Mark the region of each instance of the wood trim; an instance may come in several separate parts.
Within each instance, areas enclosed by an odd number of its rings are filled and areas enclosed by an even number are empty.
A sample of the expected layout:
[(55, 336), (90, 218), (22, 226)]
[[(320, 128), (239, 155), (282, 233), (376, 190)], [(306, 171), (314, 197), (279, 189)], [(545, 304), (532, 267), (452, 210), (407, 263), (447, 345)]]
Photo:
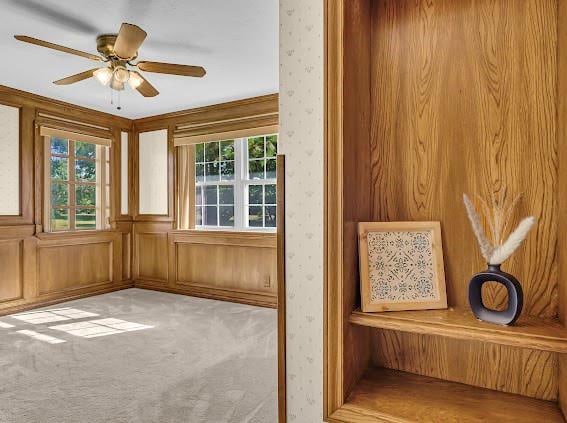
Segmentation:
[(277, 113), (279, 108), (278, 99), (278, 94), (272, 94), (239, 100), (169, 113), (138, 119), (133, 122), (138, 131), (142, 132), (157, 129), (165, 125), (172, 126), (214, 122), (272, 113)]
[(277, 295), (278, 317), (278, 423), (286, 423), (287, 419), (287, 414), (286, 410), (287, 402), (286, 398), (287, 394), (286, 385), (286, 289), (285, 283), (286, 277), (285, 271), (286, 267), (285, 262), (286, 258), (285, 251), (285, 156), (281, 154), (277, 156), (277, 218), (277, 269), (278, 291)]
[(112, 145), (113, 138), (113, 134), (111, 130), (107, 130), (95, 128), (66, 120), (64, 121), (58, 121), (53, 119), (40, 117), (34, 122), (40, 129), (40, 136), (57, 136), (69, 139), (69, 140), (78, 141), (102, 145), (109, 147)]
[(20, 211), (19, 215), (9, 216), (6, 215), (0, 216), (0, 226), (8, 225), (29, 224), (33, 223), (34, 209), (34, 195), (33, 186), (34, 164), (34, 144), (33, 127), (34, 111), (31, 107), (12, 102), (10, 99), (6, 100), (1, 96), (0, 104), (14, 107), (19, 109), (19, 138), (20, 176), (19, 180), (20, 188), (19, 193)]
[(134, 283), (128, 280), (115, 283), (114, 282), (99, 286), (82, 288), (76, 292), (68, 293), (64, 296), (58, 293), (46, 295), (40, 298), (15, 301), (7, 305), (0, 308), (0, 316), (16, 313), (60, 303), (110, 292), (126, 289), (134, 287)]
[(323, 414), (325, 422), (344, 402), (342, 365), (343, 343), (343, 309), (342, 268), (339, 258), (343, 256), (342, 163), (342, 153), (343, 97), (342, 88), (344, 47), (342, 36), (344, 29), (344, 0), (336, 1), (326, 0), (324, 7), (324, 31), (325, 35), (324, 60), (325, 65), (324, 80), (325, 93), (324, 98), (325, 117), (324, 136), (325, 183), (324, 248), (324, 358), (323, 375), (324, 379), (323, 394), (324, 409)]
[(133, 121), (129, 119), (92, 109), (41, 96), (6, 86), (0, 84), (0, 98), (11, 103), (26, 107), (37, 109), (46, 114), (71, 120), (75, 119), (81, 123), (106, 128), (113, 126), (130, 129)]
[(34, 235), (35, 231), (35, 226), (32, 224), (28, 225), (3, 226), (0, 226), (0, 239), (13, 239), (29, 237)]
[[(175, 194), (176, 182), (176, 169), (175, 150), (173, 138), (173, 129), (170, 125), (166, 127), (162, 126), (148, 131), (142, 131), (137, 128), (134, 131), (134, 152), (135, 156), (131, 156), (130, 162), (134, 163), (133, 168), (133, 185), (134, 203), (131, 203), (129, 209), (134, 221), (139, 222), (157, 222), (174, 223), (177, 214)], [(168, 213), (163, 215), (151, 214), (139, 214), (139, 207), (139, 134), (143, 132), (151, 132), (157, 130), (167, 130), (167, 146), (168, 190)]]
[(224, 245), (269, 248), (277, 248), (277, 234), (273, 232), (246, 232), (230, 231), (196, 230), (176, 230), (174, 231), (169, 231), (169, 239), (170, 243), (174, 243), (182, 241), (189, 242), (196, 244), (207, 244)]
[(257, 306), (271, 308), (277, 308), (277, 296), (264, 295), (243, 291), (226, 290), (209, 288), (200, 288), (191, 286), (177, 287), (166, 286), (159, 282), (137, 279), (134, 284), (134, 287), (139, 288), (192, 296), (217, 300), (222, 301), (226, 301)]

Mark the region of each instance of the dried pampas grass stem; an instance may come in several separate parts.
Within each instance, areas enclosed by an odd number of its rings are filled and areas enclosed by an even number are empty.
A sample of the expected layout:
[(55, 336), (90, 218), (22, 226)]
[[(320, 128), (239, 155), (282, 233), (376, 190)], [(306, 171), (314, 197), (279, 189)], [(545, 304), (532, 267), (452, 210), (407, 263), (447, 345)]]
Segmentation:
[(537, 220), (532, 216), (522, 220), (516, 229), (512, 231), (509, 237), (504, 241), (504, 233), (507, 229), (510, 223), (512, 214), (518, 203), (521, 196), (516, 196), (507, 208), (504, 199), (505, 195), (504, 193), (499, 201), (492, 194), (492, 207), (489, 207), (485, 200), (478, 196), (492, 235), (492, 241), (491, 243), (485, 233), (480, 217), (470, 199), (466, 194), (463, 194), (463, 200), (471, 226), (478, 242), (481, 253), (490, 265), (499, 265), (509, 258), (513, 253), (521, 244)]

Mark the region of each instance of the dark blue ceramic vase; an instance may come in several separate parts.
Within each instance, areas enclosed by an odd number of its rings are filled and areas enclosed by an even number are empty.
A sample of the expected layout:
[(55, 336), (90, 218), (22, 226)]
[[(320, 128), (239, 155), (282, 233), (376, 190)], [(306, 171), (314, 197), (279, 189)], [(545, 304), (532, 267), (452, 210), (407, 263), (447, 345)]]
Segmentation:
[[(489, 265), (488, 269), (473, 276), (469, 284), (469, 303), (474, 314), (479, 320), (502, 325), (512, 325), (519, 317), (523, 307), (523, 291), (521, 285), (515, 277), (501, 270), (499, 265)], [(485, 306), (482, 299), (482, 288), (483, 284), (490, 281), (500, 283), (506, 287), (508, 294), (508, 306), (506, 310), (500, 311), (490, 309)]]

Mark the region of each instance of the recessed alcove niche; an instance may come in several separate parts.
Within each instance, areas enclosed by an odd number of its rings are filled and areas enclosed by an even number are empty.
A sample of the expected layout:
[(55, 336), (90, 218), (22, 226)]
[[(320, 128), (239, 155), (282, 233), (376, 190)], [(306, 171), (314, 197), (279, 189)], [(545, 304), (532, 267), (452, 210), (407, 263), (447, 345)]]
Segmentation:
[[(332, 422), (418, 421), (423, 422), (564, 422), (567, 415), (567, 109), (567, 0), (348, 0), (326, 3), (326, 131), (326, 283), (325, 416)], [(432, 221), (441, 221), (449, 310), (378, 313), (360, 312), (356, 224), (361, 221)], [(462, 194), (500, 193), (507, 188), (509, 194), (524, 194), (514, 221), (531, 214), (538, 218), (537, 226), (504, 268), (521, 280), (525, 295), (524, 312), (515, 327), (504, 327), (478, 322), (470, 312), (467, 299), (468, 282), (473, 274), (485, 268), (462, 204)], [(498, 310), (506, 303), (505, 292), (492, 285), (482, 293), (487, 304)]]

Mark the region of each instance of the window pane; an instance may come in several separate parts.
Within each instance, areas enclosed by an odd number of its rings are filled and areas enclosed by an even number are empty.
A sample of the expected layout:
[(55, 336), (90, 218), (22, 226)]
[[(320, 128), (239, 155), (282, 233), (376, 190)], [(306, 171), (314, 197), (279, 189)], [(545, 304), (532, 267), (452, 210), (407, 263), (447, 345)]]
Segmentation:
[(234, 163), (235, 162), (232, 161), (228, 162), (221, 162), (220, 165), (220, 171), (222, 179), (223, 180), (234, 180)]
[(51, 156), (51, 178), (61, 180), (68, 180), (68, 158), (55, 157)]
[(268, 227), (276, 227), (276, 206), (266, 206), (265, 209), (265, 226)]
[(217, 226), (217, 206), (205, 206), (204, 209), (205, 209), (204, 224), (210, 226)]
[(51, 206), (68, 206), (68, 185), (63, 183), (52, 182), (51, 187)]
[(251, 138), (248, 138), (248, 154), (250, 159), (255, 158), (263, 158), (264, 156), (264, 137), (255, 137)]
[(96, 229), (96, 213), (95, 209), (76, 209), (75, 220), (75, 226), (77, 230), (86, 229)]
[(77, 185), (75, 190), (76, 196), (76, 205), (81, 206), (96, 206), (96, 187), (93, 185)]
[(234, 187), (232, 186), (219, 186), (219, 203), (222, 204), (234, 204)]
[(234, 206), (220, 206), (219, 209), (219, 214), (220, 220), (219, 225), (222, 226), (229, 226), (233, 227), (234, 225)]
[(68, 209), (51, 209), (51, 228), (53, 231), (64, 230), (69, 230), (69, 222)]
[(211, 142), (205, 144), (205, 161), (208, 162), (218, 161), (219, 159), (219, 142)]
[(202, 187), (198, 186), (197, 185), (195, 192), (195, 204), (198, 205), (202, 205), (203, 203), (202, 191)]
[(93, 182), (96, 181), (96, 166), (95, 162), (91, 161), (83, 160), (75, 160), (75, 172), (76, 180), (91, 181)]
[(269, 157), (275, 157), (277, 153), (277, 135), (271, 135), (266, 137), (266, 156)]
[(266, 185), (265, 188), (265, 196), (264, 203), (267, 204), (276, 204), (276, 186), (277, 185), (274, 184), (270, 185)]
[(206, 181), (218, 181), (219, 179), (219, 164), (220, 163), (217, 162), (213, 163), (206, 163), (205, 168)]
[(195, 161), (198, 162), (204, 162), (204, 144), (202, 143), (200, 144), (196, 144), (195, 147)]
[(248, 218), (249, 226), (252, 227), (263, 227), (263, 210), (262, 212), (263, 207), (261, 206), (250, 206), (249, 209), (249, 214)]
[(263, 194), (262, 185), (250, 185), (249, 188), (249, 204), (262, 204), (262, 198)]
[(268, 159), (266, 162), (266, 178), (271, 179), (275, 179), (276, 177), (276, 159)]
[(214, 186), (210, 186), (204, 187), (205, 193), (205, 204), (210, 205), (217, 205), (217, 187), (216, 185)]
[(261, 160), (250, 160), (249, 163), (249, 179), (264, 179), (264, 160), (260, 159)]
[(198, 182), (203, 182), (204, 180), (204, 165), (202, 164), (196, 164), (195, 168), (196, 180)]
[(58, 154), (67, 155), (68, 153), (68, 140), (64, 139), (56, 138), (51, 138), (51, 153), (54, 154)]
[(75, 142), (75, 154), (77, 157), (96, 158), (96, 145), (94, 144), (83, 142)]
[(234, 160), (234, 140), (225, 140), (227, 141), (222, 141), (220, 145), (221, 153), (221, 160)]
[(196, 216), (195, 223), (197, 226), (201, 226), (203, 224), (202, 217), (202, 208), (203, 207), (200, 206), (196, 207)]

